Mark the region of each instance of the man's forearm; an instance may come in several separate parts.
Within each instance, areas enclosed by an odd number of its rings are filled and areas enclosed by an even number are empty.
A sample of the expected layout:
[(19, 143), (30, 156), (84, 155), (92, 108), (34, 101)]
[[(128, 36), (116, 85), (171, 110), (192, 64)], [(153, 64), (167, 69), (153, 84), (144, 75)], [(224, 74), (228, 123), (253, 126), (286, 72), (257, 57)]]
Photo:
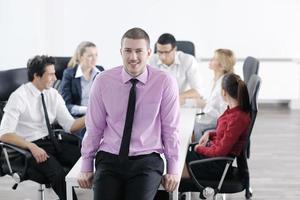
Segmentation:
[(188, 90), (184, 92), (180, 93), (180, 98), (186, 99), (191, 98), (201, 98), (201, 96), (195, 89), (192, 89)]
[(6, 143), (14, 145), (24, 149), (29, 149), (29, 148), (32, 143), (25, 140), (19, 136), (13, 133), (7, 133), (3, 135), (0, 138), (1, 141)]
[(75, 132), (85, 127), (85, 116), (79, 118), (77, 118), (72, 125), (70, 130), (71, 132)]

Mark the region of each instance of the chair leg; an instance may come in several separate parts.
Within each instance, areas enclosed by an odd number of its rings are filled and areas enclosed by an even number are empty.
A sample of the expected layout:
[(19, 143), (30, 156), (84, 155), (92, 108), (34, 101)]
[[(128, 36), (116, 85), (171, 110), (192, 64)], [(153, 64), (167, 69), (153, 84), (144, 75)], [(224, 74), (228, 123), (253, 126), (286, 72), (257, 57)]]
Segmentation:
[(226, 200), (226, 194), (222, 194), (222, 199), (225, 200)]
[(225, 194), (221, 194), (219, 193), (215, 195), (213, 199), (216, 200), (226, 200), (226, 198)]
[(38, 191), (39, 191), (39, 194), (40, 200), (45, 200), (44, 189), (44, 185), (42, 184), (40, 184), (40, 187)]
[(245, 192), (245, 196), (247, 200), (252, 198), (253, 195), (251, 187), (247, 188)]
[(185, 200), (191, 200), (191, 192), (186, 192), (186, 196)]

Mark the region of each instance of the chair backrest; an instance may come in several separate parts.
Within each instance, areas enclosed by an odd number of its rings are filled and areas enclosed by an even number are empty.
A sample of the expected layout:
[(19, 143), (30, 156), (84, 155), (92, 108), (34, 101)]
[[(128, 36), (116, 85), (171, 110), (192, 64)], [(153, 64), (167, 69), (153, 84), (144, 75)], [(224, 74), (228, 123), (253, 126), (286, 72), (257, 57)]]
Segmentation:
[(0, 100), (1, 102), (6, 101), (7, 101), (11, 93), (24, 83), (28, 82), (27, 72), (27, 68), (18, 68), (16, 69), (12, 69), (8, 70), (0, 71)]
[(57, 80), (54, 82), (53, 87), (54, 88), (58, 90), (59, 92), (61, 87), (61, 82), (63, 75), (64, 70), (66, 69), (69, 61), (70, 61), (71, 57), (54, 57), (56, 61), (55, 67), (56, 75)]
[(28, 82), (27, 72), (27, 68), (19, 68), (15, 69), (12, 69), (8, 70), (0, 71), (0, 123), (2, 119), (4, 113), (3, 110), (8, 99), (11, 93), (17, 89), (18, 87), (24, 83)]
[(67, 68), (68, 62), (70, 61), (71, 57), (54, 57), (56, 62), (55, 66), (56, 76), (58, 80), (61, 80), (63, 75), (63, 71)]
[(261, 78), (257, 75), (253, 74), (250, 79), (247, 85), (250, 101), (252, 109), (251, 114), (251, 123), (248, 132), (249, 132), (248, 136), (250, 137), (256, 117), (258, 110), (258, 106), (257, 102), (258, 98), (258, 94), (260, 89), (261, 82)]
[(182, 51), (185, 53), (195, 56), (195, 48), (194, 44), (190, 41), (178, 41), (176, 42), (177, 48), (177, 50)]
[[(183, 51), (185, 53), (195, 56), (195, 48), (194, 44), (190, 41), (176, 41), (177, 49), (179, 51)], [(155, 43), (154, 52), (155, 53), (157, 52), (156, 45)]]
[(248, 82), (250, 79), (251, 75), (256, 74), (256, 75), (258, 74), (259, 66), (259, 62), (256, 58), (249, 56), (245, 59), (243, 66), (243, 74), (245, 83), (249, 83)]
[(248, 130), (248, 145), (246, 145), (246, 150), (247, 156), (249, 159), (250, 155), (250, 138), (254, 124), (254, 122), (255, 122), (258, 110), (258, 106), (257, 101), (261, 83), (261, 79), (258, 75), (254, 74), (253, 74), (247, 84), (248, 91), (251, 105), (252, 108), (251, 113), (251, 122), (250, 126)]

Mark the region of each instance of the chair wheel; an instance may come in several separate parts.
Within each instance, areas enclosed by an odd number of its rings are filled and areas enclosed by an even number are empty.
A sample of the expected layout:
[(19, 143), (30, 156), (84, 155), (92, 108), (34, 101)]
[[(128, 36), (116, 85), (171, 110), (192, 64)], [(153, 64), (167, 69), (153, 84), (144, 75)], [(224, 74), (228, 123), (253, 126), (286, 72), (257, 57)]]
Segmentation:
[(251, 198), (253, 195), (251, 191), (246, 191), (245, 196), (247, 200), (251, 199)]

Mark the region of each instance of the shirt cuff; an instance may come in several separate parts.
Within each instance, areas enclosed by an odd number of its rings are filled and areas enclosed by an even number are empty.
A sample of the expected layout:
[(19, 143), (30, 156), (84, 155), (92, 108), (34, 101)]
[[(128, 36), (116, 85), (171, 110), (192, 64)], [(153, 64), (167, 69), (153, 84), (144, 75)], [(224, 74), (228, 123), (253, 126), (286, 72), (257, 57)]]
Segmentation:
[(170, 159), (171, 160), (167, 160), (167, 174), (178, 175), (179, 173), (179, 163), (177, 161)]
[(81, 106), (76, 105), (72, 106), (71, 110), (71, 114), (74, 115), (82, 115), (86, 114), (87, 108), (86, 106)]
[(85, 158), (87, 159), (82, 158), (81, 171), (82, 172), (93, 172), (93, 158)]

